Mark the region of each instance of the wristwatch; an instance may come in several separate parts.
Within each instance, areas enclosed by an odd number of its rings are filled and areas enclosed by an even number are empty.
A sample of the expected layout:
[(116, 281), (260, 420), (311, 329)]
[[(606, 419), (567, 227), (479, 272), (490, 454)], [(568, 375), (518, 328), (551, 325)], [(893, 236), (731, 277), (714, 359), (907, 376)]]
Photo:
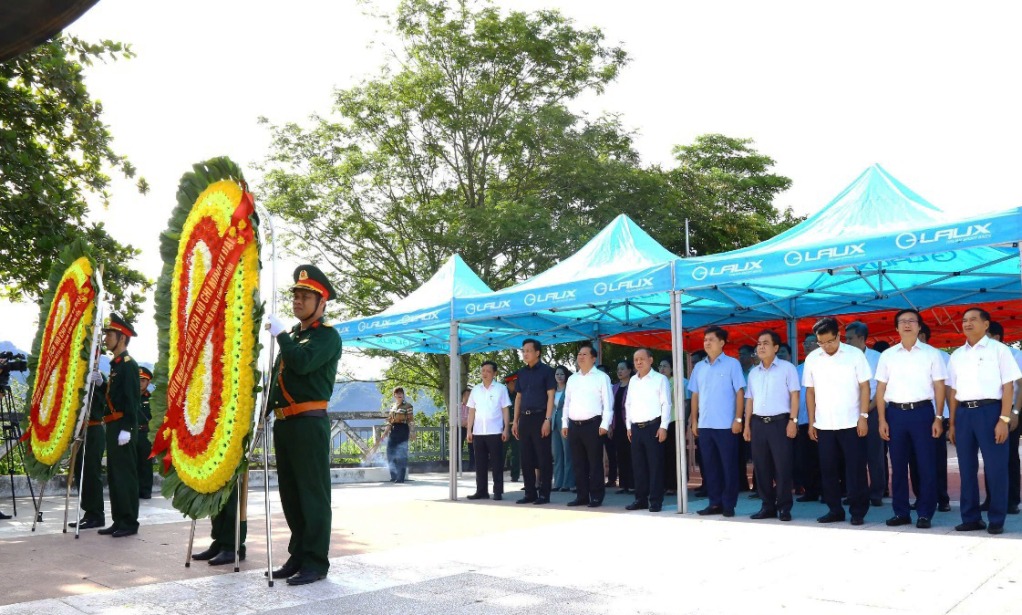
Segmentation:
[(869, 415), (868, 413), (860, 413), (860, 417), (868, 419)]
[(790, 417), (790, 422), (796, 422), (797, 424), (798, 418), (799, 417)]
[(999, 416), (999, 419), (1005, 423), (1010, 423), (1011, 420), (1009, 416), (1006, 416), (1003, 415)]
[(743, 419), (741, 418), (735, 418), (735, 422), (739, 423), (739, 424), (743, 423)]

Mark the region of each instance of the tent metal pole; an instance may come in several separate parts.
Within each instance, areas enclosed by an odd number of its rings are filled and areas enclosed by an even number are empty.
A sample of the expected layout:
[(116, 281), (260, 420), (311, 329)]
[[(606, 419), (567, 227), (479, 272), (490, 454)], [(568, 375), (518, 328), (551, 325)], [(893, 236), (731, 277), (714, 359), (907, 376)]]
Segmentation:
[(684, 350), (684, 339), (682, 329), (681, 291), (671, 291), (670, 303), (671, 311), (672, 358), (674, 378), (673, 393), (675, 424), (676, 448), (676, 456), (675, 460), (677, 481), (676, 489), (678, 494), (677, 507), (677, 513), (688, 513), (687, 470), (687, 454), (685, 422), (685, 395), (682, 385), (685, 373), (683, 356)]
[(791, 351), (792, 363), (797, 366), (799, 362), (799, 345), (797, 325), (797, 319), (792, 318), (787, 320), (787, 334), (789, 349)]
[[(457, 321), (452, 321), (450, 327), (449, 378), (449, 471), (449, 500), (457, 501), (457, 473), (458, 465), (454, 453), (456, 442), (461, 443), (457, 440), (460, 423), (460, 396), (459, 391), (460, 367), (458, 341), (458, 325)], [(460, 458), (460, 445), (457, 452)]]

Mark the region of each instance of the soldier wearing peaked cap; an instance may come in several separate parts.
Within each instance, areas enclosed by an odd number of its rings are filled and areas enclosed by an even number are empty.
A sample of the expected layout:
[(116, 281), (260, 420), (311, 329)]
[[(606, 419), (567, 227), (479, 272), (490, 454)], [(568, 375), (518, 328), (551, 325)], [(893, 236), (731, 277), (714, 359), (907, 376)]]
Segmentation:
[(139, 367), (140, 395), (141, 400), (138, 430), (139, 436), (137, 444), (139, 488), (139, 499), (151, 499), (153, 486), (154, 475), (153, 462), (150, 458), (152, 447), (149, 437), (149, 424), (152, 418), (150, 403), (151, 394), (148, 388), (153, 376), (152, 371), (145, 367)]
[[(135, 337), (136, 333), (132, 325), (116, 314), (112, 314), (110, 320), (104, 327), (104, 346), (115, 357), (111, 360), (109, 382), (101, 389), (106, 401), (106, 410), (102, 420), (106, 429), (107, 467), (110, 495), (112, 526), (99, 530), (100, 534), (122, 537), (136, 534), (138, 530), (139, 496), (138, 461), (137, 443), (139, 438), (138, 423), (142, 411), (140, 391), (139, 366), (128, 354), (127, 347), (131, 337)], [(97, 371), (92, 374), (93, 381), (100, 385), (101, 379)]]
[(289, 585), (301, 585), (324, 579), (329, 567), (328, 553), (331, 528), (331, 487), (329, 465), (330, 429), (326, 413), (342, 351), (342, 341), (335, 329), (324, 324), (323, 315), (327, 301), (335, 297), (334, 289), (324, 273), (312, 265), (301, 265), (294, 271), (293, 310), (300, 322), (288, 331), (280, 320), (271, 314), (267, 328), (279, 344), (269, 395), (270, 408), (276, 417), (273, 429), (280, 499), (291, 534), (288, 550), (290, 556), (284, 565), (272, 573), (274, 578), (286, 578)]

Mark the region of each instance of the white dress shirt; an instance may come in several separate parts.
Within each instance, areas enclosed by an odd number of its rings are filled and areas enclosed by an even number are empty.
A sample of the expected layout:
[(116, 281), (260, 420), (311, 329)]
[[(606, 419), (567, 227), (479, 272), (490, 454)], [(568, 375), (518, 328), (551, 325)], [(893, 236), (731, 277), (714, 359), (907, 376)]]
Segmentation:
[(511, 403), (506, 386), (494, 380), (487, 388), (482, 382), (473, 387), (468, 401), (467, 406), (476, 410), (472, 430), (472, 435), (490, 435), (501, 434), (504, 428), (503, 408), (510, 407)]
[(878, 363), (875, 377), (877, 381), (886, 383), (885, 402), (905, 404), (935, 399), (934, 382), (942, 383), (947, 377), (944, 360), (940, 357), (940, 352), (931, 346), (917, 340), (912, 347), (908, 349), (900, 342), (883, 352)]
[(863, 351), (873, 377), (870, 378), (870, 400), (874, 400), (876, 393), (877, 381), (875, 377), (876, 371), (881, 355), (881, 353), (871, 348), (868, 347)]
[(605, 430), (609, 430), (613, 415), (613, 406), (612, 385), (609, 376), (594, 366), (588, 373), (577, 372), (568, 378), (566, 384), (561, 428), (568, 428), (570, 420), (580, 421), (591, 419), (596, 416), (602, 416), (600, 427)]
[(1022, 377), (1022, 373), (1008, 346), (985, 336), (973, 346), (967, 342), (952, 354), (948, 367), (948, 385), (955, 390), (955, 398), (959, 401), (975, 401), (983, 399), (1002, 399), (1002, 384), (1012, 383)]
[(838, 349), (833, 355), (826, 354), (823, 348), (818, 348), (808, 355), (804, 364), (803, 383), (807, 388), (812, 387), (815, 393), (815, 429), (838, 430), (856, 427), (862, 409), (859, 402), (859, 384), (868, 383), (872, 375), (864, 353), (853, 346), (841, 342)]
[[(1015, 360), (1017, 365), (1022, 372), (1022, 351), (1014, 347), (1008, 347), (1012, 354)], [(1019, 387), (1019, 382), (1017, 379), (1014, 383), (1013, 394), (1013, 400), (1018, 397)]]
[(631, 431), (633, 423), (642, 423), (661, 418), (661, 428), (667, 429), (671, 412), (671, 398), (668, 379), (657, 371), (651, 369), (644, 378), (637, 374), (633, 375), (629, 383), (625, 407), (627, 429)]
[(797, 368), (789, 362), (775, 358), (768, 369), (761, 363), (753, 367), (748, 374), (745, 398), (753, 400), (753, 414), (759, 416), (775, 416), (781, 414), (790, 414), (791, 408), (791, 398), (790, 394), (801, 390)]

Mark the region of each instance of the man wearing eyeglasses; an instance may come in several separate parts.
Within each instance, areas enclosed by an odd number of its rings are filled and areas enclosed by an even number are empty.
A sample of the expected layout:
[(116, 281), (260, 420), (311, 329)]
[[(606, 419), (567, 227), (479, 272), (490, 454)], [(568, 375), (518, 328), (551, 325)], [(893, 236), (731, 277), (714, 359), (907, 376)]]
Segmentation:
[(918, 472), (917, 527), (923, 529), (931, 528), (931, 520), (937, 506), (936, 469), (934, 439), (941, 436), (946, 373), (943, 361), (936, 350), (918, 339), (922, 321), (919, 312), (906, 308), (896, 314), (895, 321), (901, 342), (885, 351), (879, 360), (876, 375), (877, 385), (876, 394), (879, 436), (885, 441), (889, 441), (892, 471), (892, 504), (894, 515), (885, 523), (892, 527), (910, 524), (908, 473), (909, 457), (914, 455)]

